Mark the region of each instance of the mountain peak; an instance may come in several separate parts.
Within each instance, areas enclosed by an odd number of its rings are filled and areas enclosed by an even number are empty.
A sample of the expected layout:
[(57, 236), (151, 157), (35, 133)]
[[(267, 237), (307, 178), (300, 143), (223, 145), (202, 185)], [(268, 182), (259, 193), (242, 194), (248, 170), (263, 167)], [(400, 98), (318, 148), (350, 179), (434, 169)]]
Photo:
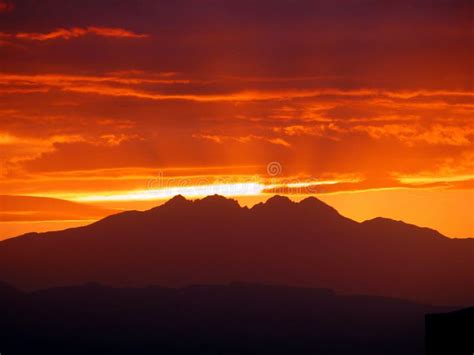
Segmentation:
[(416, 232), (417, 236), (423, 236), (429, 238), (445, 238), (441, 233), (433, 229), (419, 226), (404, 222), (405, 221), (390, 219), (392, 218), (379, 217), (375, 217), (375, 218), (363, 221), (361, 224), (370, 228), (385, 229), (387, 233), (398, 235), (411, 235)]
[(195, 200), (194, 202), (196, 206), (221, 207), (225, 208), (226, 207), (236, 207), (240, 208), (240, 206), (236, 200), (222, 196), (223, 195), (213, 194), (215, 195), (211, 195), (204, 197), (205, 198), (199, 200)]
[(317, 198), (313, 196), (311, 196), (304, 199), (299, 202), (300, 205), (322, 205), (329, 206)]
[(268, 199), (265, 204), (267, 205), (278, 206), (288, 206), (294, 204), (288, 197), (279, 195), (275, 195)]
[(362, 224), (371, 226), (375, 226), (379, 227), (381, 226), (385, 227), (386, 226), (394, 228), (397, 227), (410, 227), (423, 228), (404, 222), (404, 221), (383, 217), (374, 217), (376, 218), (369, 219), (362, 222)]
[(178, 202), (178, 203), (186, 201), (188, 201), (183, 195), (179, 194), (177, 195), (176, 195), (169, 200), (168, 201), (167, 203), (174, 203)]
[(300, 207), (309, 209), (313, 210), (317, 210), (321, 212), (324, 211), (330, 213), (334, 213), (339, 214), (337, 210), (318, 199), (315, 197), (311, 196), (304, 199), (299, 202)]
[(185, 197), (180, 194), (173, 197), (164, 204), (163, 206), (181, 206), (187, 204), (192, 202), (188, 200)]

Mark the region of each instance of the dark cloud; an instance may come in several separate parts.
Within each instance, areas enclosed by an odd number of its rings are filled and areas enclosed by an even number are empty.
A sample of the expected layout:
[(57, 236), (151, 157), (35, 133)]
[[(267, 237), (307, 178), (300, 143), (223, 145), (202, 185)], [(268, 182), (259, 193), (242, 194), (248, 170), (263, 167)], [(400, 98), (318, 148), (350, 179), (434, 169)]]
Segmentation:
[(150, 71), (180, 71), (194, 78), (213, 78), (219, 75), (280, 77), (285, 76), (319, 76), (323, 85), (342, 88), (361, 87), (405, 88), (472, 88), (472, 77), (466, 77), (466, 72), (472, 63), (472, 17), (472, 1), (412, 2), (408, 3), (365, 1), (272, 1), (270, 6), (266, 2), (240, 1), (149, 1), (124, 2), (115, 1), (44, 1), (18, 1), (16, 10), (1, 20), (0, 30), (9, 33), (49, 33), (59, 28), (88, 28), (92, 26), (108, 28), (123, 28), (134, 33), (148, 33), (152, 38), (142, 43), (113, 43), (106, 38), (82, 38), (76, 43), (57, 43), (39, 44), (28, 47), (27, 54), (10, 46), (3, 46), (1, 63), (16, 71), (39, 71), (43, 70), (97, 72), (113, 70), (144, 69)]

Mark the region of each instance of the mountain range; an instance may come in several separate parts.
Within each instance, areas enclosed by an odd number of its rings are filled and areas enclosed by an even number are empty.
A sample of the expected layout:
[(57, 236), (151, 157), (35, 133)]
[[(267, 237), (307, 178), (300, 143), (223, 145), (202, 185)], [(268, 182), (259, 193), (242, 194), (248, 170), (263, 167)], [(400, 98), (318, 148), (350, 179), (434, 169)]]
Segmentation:
[(235, 281), (308, 287), (327, 287), (342, 293), (376, 295), (400, 298), (427, 304), (448, 305), (472, 305), (474, 301), (474, 239), (450, 239), (433, 230), (383, 218), (379, 218), (359, 223), (340, 215), (336, 210), (312, 196), (296, 204), (286, 197), (276, 196), (251, 208), (242, 207), (234, 200), (215, 195), (193, 201), (177, 196), (161, 206), (143, 212), (129, 211), (112, 215), (88, 226), (47, 233), (30, 233), (0, 242), (0, 279), (16, 287), (27, 290), (76, 284), (92, 281), (114, 286), (144, 286), (155, 284), (172, 287), (180, 287), (192, 284), (223, 284)]
[[(424, 355), (424, 314), (445, 314), (453, 308), (429, 306), (401, 300), (374, 296), (338, 295), (330, 290), (240, 283), (221, 285), (195, 285), (182, 288), (169, 288), (154, 286), (139, 288), (114, 288), (92, 283), (66, 287), (24, 292), (0, 283), (0, 346), (2, 353), (16, 355), (45, 354), (49, 355), (78, 354), (305, 354), (334, 355), (341, 354), (388, 355)], [(437, 333), (445, 323), (438, 321), (438, 317), (430, 316), (430, 330), (434, 336), (432, 341), (441, 344), (454, 338)], [(469, 336), (466, 331), (459, 333), (456, 343), (460, 349), (472, 350), (468, 345)], [(454, 319), (448, 324), (459, 328), (460, 324)], [(465, 353), (447, 352), (461, 355)]]

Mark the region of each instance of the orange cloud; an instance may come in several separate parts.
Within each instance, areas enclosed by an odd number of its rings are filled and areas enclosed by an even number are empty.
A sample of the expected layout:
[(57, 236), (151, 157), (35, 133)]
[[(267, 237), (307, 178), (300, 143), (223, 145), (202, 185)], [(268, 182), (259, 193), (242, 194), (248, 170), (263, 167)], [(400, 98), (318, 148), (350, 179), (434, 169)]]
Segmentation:
[(48, 89), (46, 88), (4, 88), (0, 87), (0, 95), (3, 94), (23, 94), (40, 93), (44, 93), (48, 91)]
[(2, 153), (0, 157), (0, 167), (1, 165), (1, 160), (4, 159), (23, 160), (22, 159), (35, 157), (45, 152), (53, 150), (54, 143), (67, 143), (80, 142), (84, 140), (80, 135), (61, 134), (48, 137), (39, 138), (21, 137), (5, 132), (0, 132), (0, 149)]
[(87, 31), (94, 34), (99, 36), (110, 37), (134, 38), (146, 38), (150, 36), (147, 34), (138, 34), (132, 31), (126, 30), (121, 28), (117, 28), (99, 27), (92, 26), (87, 28)]
[(227, 141), (233, 141), (241, 143), (246, 143), (252, 141), (264, 141), (272, 144), (279, 145), (286, 147), (290, 147), (292, 145), (285, 140), (281, 138), (275, 137), (269, 137), (253, 135), (237, 136), (224, 135), (212, 134), (194, 134), (193, 138), (203, 139), (211, 141), (215, 143), (223, 143)]
[[(150, 92), (127, 87), (113, 87), (102, 85), (77, 85), (63, 88), (63, 90), (75, 92), (95, 94), (120, 97), (133, 97), (142, 99), (157, 100), (185, 100), (201, 102), (233, 101), (237, 102), (254, 101), (288, 100), (299, 99), (306, 99), (318, 97), (334, 96), (340, 99), (349, 98), (362, 98), (379, 95), (389, 97), (392, 93), (375, 90), (364, 90), (360, 89), (354, 90), (324, 89), (298, 90), (293, 89), (281, 90), (242, 90), (234, 92), (222, 94), (195, 94), (189, 93), (181, 94)], [(474, 97), (474, 94), (466, 92), (464, 96)]]
[(347, 132), (348, 130), (343, 128), (332, 122), (327, 123), (317, 123), (309, 125), (295, 125), (280, 127), (274, 127), (273, 130), (275, 132), (284, 134), (290, 136), (301, 136), (305, 135), (319, 137), (323, 137), (335, 140), (341, 139), (337, 136)]
[(85, 75), (51, 74), (25, 75), (18, 74), (0, 73), (0, 84), (8, 85), (25, 86), (37, 85), (52, 86), (58, 87), (71, 85), (74, 83), (84, 84), (89, 83), (108, 83), (129, 85), (148, 84), (183, 84), (190, 83), (190, 80), (182, 79), (163, 79), (164, 75), (160, 75), (138, 76), (134, 77), (117, 75), (105, 75), (101, 76)]
[(436, 145), (469, 146), (474, 138), (474, 126), (459, 126), (435, 124), (429, 127), (424, 127), (414, 124), (386, 124), (388, 125), (376, 126), (371, 125), (363, 126), (357, 126), (353, 128), (356, 131), (366, 132), (370, 136), (375, 139), (380, 139), (384, 137), (393, 137), (401, 141), (409, 146), (412, 146), (419, 142)]
[(31, 32), (21, 32), (13, 34), (1, 32), (0, 37), (26, 40), (45, 41), (57, 39), (65, 39), (67, 40), (85, 36), (90, 34), (103, 37), (126, 38), (145, 38), (149, 36), (146, 34), (139, 34), (132, 31), (120, 28), (114, 28), (89, 26), (85, 28), (79, 27), (74, 27), (69, 29), (63, 28), (59, 28), (50, 32), (43, 33)]
[[(246, 87), (236, 86), (236, 83), (225, 79), (209, 82), (201, 80), (173, 77), (177, 73), (147, 73), (138, 71), (130, 71), (96, 75), (44, 74), (33, 75), (0, 73), (0, 84), (18, 87), (35, 85), (47, 87), (57, 87), (65, 91), (116, 97), (127, 97), (151, 100), (185, 100), (199, 102), (220, 102), (285, 101), (318, 99), (318, 102), (305, 102), (304, 110), (300, 111), (286, 105), (269, 117), (276, 119), (293, 119), (295, 115), (306, 120), (328, 120), (320, 114), (334, 107), (334, 103), (343, 103), (352, 105), (356, 102), (365, 102), (386, 110), (392, 110), (402, 107), (414, 109), (438, 109), (450, 107), (470, 112), (473, 107), (471, 103), (474, 97), (474, 93), (467, 91), (403, 91), (399, 92), (375, 89), (306, 88), (302, 89), (292, 87), (284, 88), (268, 88), (264, 86)], [(163, 89), (160, 84), (166, 85), (179, 84), (186, 85), (172, 91)], [(217, 84), (229, 88), (226, 92), (207, 90), (207, 87), (212, 88)], [(456, 99), (457, 103), (449, 103), (449, 99)], [(158, 84), (152, 86), (146, 84)]]

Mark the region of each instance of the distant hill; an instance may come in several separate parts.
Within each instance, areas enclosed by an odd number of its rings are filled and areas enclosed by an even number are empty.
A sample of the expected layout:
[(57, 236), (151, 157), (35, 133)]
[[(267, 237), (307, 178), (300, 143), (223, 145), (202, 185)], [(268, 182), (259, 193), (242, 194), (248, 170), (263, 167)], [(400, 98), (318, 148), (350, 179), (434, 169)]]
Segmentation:
[(191, 202), (178, 195), (163, 205), (144, 212), (130, 211), (110, 216), (88, 226), (56, 232), (32, 233), (0, 242), (0, 279), (24, 289), (32, 289), (81, 283), (92, 281), (118, 286), (145, 286), (151, 284), (174, 286), (194, 284), (224, 283), (236, 281), (333, 288), (338, 292), (379, 295), (408, 299), (428, 304), (471, 305), (474, 301), (474, 239), (450, 239), (433, 230), (382, 218), (359, 223), (342, 216), (334, 209), (313, 197), (295, 203), (284, 197), (276, 196), (251, 208), (240, 207), (236, 201), (215, 195)]
[(442, 355), (446, 354), (467, 355), (474, 354), (474, 339), (473, 335), (474, 315), (474, 307), (463, 309), (445, 313), (433, 313), (425, 315), (426, 333), (425, 331), (426, 345), (426, 355)]
[(329, 290), (235, 283), (226, 285), (202, 285), (177, 289), (152, 286), (144, 288), (111, 288), (97, 284), (41, 290), (31, 293), (23, 293), (0, 283), (0, 346), (2, 353), (15, 355), (22, 354), (197, 354), (308, 354), (329, 355), (348, 354), (381, 355), (424, 355), (424, 315), (429, 312), (443, 312), (451, 309), (423, 305), (395, 299), (365, 296), (340, 296)]
[(98, 219), (117, 212), (113, 210), (103, 208), (86, 204), (73, 202), (54, 198), (39, 197), (33, 196), (7, 195), (0, 195), (0, 222), (13, 221), (34, 221), (57, 220), (92, 219)]

